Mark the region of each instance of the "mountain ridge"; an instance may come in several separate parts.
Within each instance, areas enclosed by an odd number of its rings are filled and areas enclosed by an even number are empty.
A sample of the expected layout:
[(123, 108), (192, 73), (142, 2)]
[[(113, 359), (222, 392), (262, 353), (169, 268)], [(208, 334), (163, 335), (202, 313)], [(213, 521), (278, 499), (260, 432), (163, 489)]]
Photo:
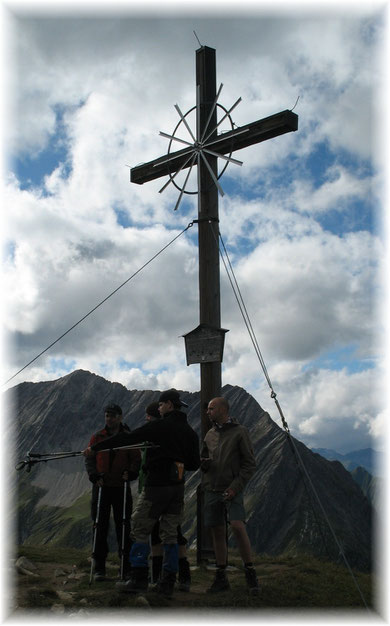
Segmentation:
[[(277, 425), (252, 396), (239, 386), (225, 385), (222, 392), (231, 405), (231, 413), (249, 430), (255, 453), (257, 468), (245, 491), (245, 502), (248, 513), (247, 528), (254, 550), (258, 553), (274, 554), (307, 552), (314, 555), (338, 561), (340, 557), (339, 550), (318, 506), (315, 495), (320, 499), (348, 557), (354, 566), (365, 570), (371, 566), (371, 505), (350, 474), (339, 461), (330, 461), (313, 452)], [(77, 370), (62, 378), (41, 383), (23, 383), (4, 393), (5, 404), (14, 417), (12, 435), (15, 445), (15, 455), (20, 458), (29, 450), (41, 452), (68, 450), (81, 450), (88, 444), (91, 434), (102, 427), (104, 406), (109, 402), (117, 402), (122, 408), (131, 430), (144, 423), (145, 408), (150, 402), (159, 400), (160, 390), (129, 390), (119, 383), (112, 383), (102, 377), (83, 370)], [(91, 489), (81, 457), (36, 465), (29, 476), (30, 486), (40, 490), (33, 505), (27, 506), (28, 490), (19, 488), (18, 517), (19, 537), (25, 541), (43, 540), (46, 516), (50, 515), (62, 524), (67, 509)], [(196, 490), (200, 480), (198, 471), (188, 475), (186, 487), (186, 513), (183, 528), (192, 546), (196, 541)], [(200, 434), (200, 393), (180, 391), (183, 400), (190, 405), (187, 411), (188, 422)], [(315, 489), (314, 495), (300, 465), (299, 457), (307, 470)], [(56, 534), (51, 532), (49, 542), (56, 542)], [(57, 514), (52, 508), (63, 509), (63, 515)], [(136, 498), (136, 483), (133, 483), (133, 491)], [(84, 523), (90, 525), (91, 521), (86, 518)], [(73, 536), (71, 528), (67, 536)]]
[(333, 449), (321, 448), (311, 448), (312, 451), (319, 454), (329, 460), (339, 460), (350, 472), (360, 467), (362, 467), (372, 475), (375, 476), (379, 475), (382, 461), (382, 454), (371, 447), (367, 448), (351, 451), (347, 453), (339, 453)]

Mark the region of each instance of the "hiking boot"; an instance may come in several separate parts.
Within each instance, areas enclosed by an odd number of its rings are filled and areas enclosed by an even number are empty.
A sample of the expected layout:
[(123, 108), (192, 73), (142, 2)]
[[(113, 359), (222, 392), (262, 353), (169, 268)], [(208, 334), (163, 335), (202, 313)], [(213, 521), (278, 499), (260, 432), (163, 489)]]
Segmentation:
[(129, 568), (125, 568), (124, 573), (124, 580), (126, 580), (126, 581), (130, 579), (132, 575), (132, 571), (131, 567)]
[(162, 577), (160, 581), (158, 582), (156, 592), (163, 595), (170, 599), (173, 595), (174, 587), (176, 579), (176, 573), (165, 571), (163, 571)]
[(179, 559), (178, 583), (177, 587), (179, 591), (190, 592), (191, 579), (190, 568), (187, 558), (184, 557)]
[(148, 589), (148, 568), (133, 568), (129, 579), (120, 581), (116, 583), (116, 589), (121, 592), (126, 593), (145, 593)]
[(249, 595), (258, 595), (260, 591), (260, 589), (255, 570), (253, 567), (246, 567), (245, 569), (244, 567), (245, 576), (249, 593), (251, 594)]
[(230, 589), (230, 585), (227, 577), (225, 569), (217, 568), (214, 581), (211, 586), (211, 587), (206, 590), (207, 593), (216, 593), (226, 591)]
[(100, 582), (105, 580), (106, 574), (105, 566), (105, 562), (103, 561), (94, 560), (94, 581), (96, 582)]

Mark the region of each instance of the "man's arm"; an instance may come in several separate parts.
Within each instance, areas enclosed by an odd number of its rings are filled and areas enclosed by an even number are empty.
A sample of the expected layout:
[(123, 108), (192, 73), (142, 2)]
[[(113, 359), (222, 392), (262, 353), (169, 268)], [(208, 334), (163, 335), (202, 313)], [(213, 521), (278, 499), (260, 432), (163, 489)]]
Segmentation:
[(185, 460), (185, 469), (190, 471), (194, 471), (198, 469), (200, 465), (199, 444), (199, 439), (197, 435), (194, 430), (191, 440), (191, 444), (189, 448), (188, 453)]
[[(96, 458), (95, 454), (90, 456), (86, 456), (84, 460), (86, 470), (90, 481), (93, 483), (97, 482), (98, 478), (96, 463)], [(90, 440), (89, 447), (93, 445), (96, 441), (96, 437), (93, 435)]]
[(249, 434), (246, 428), (243, 426), (239, 443), (240, 463), (240, 470), (238, 475), (229, 486), (229, 490), (233, 490), (235, 494), (243, 491), (256, 469), (256, 461), (254, 455), (252, 444), (250, 440)]
[(209, 451), (206, 443), (203, 441), (201, 450), (200, 455), (200, 465), (201, 471), (206, 472), (210, 469), (211, 461), (210, 457), (209, 456)]
[(130, 432), (124, 431), (118, 433), (100, 442), (90, 446), (92, 452), (97, 452), (109, 448), (109, 449), (149, 441), (155, 443), (159, 443), (159, 434), (160, 428), (157, 428), (160, 422), (150, 422)]

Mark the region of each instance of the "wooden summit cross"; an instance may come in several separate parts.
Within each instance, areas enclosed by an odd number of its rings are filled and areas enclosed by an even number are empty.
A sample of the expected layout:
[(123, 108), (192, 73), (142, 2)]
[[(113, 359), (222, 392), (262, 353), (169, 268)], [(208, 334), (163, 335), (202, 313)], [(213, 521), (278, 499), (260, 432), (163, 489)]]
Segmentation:
[[(216, 72), (215, 49), (203, 46), (196, 51), (197, 121), (196, 136), (195, 138), (178, 106), (175, 107), (193, 139), (193, 143), (177, 140), (187, 147), (131, 169), (130, 176), (131, 182), (141, 184), (168, 175), (171, 181), (179, 171), (190, 168), (196, 163), (198, 170), (198, 215), (200, 323), (220, 330), (221, 323), (218, 226), (218, 192), (224, 194), (218, 182), (217, 163), (218, 158), (241, 165), (241, 162), (231, 158), (231, 154), (235, 151), (289, 132), (298, 130), (298, 116), (289, 110), (285, 111), (218, 135), (217, 130), (217, 100), (221, 89), (216, 94)], [(200, 363), (200, 397), (202, 437), (209, 428), (206, 407), (211, 398), (221, 395), (221, 357), (220, 361)], [(222, 118), (230, 117), (229, 113), (240, 100)], [(175, 137), (161, 133), (173, 141)]]
[[(185, 118), (189, 112), (184, 116), (176, 104), (176, 109), (193, 142), (184, 141), (172, 135), (160, 134), (187, 146), (183, 149), (132, 168), (130, 174), (131, 182), (141, 184), (165, 176), (169, 176), (169, 181), (160, 191), (164, 190), (180, 171), (190, 169), (175, 208), (177, 208), (185, 189), (192, 167), (197, 164), (198, 192), (198, 233), (199, 255), (199, 288), (200, 328), (206, 327), (222, 334), (220, 302), (219, 240), (218, 192), (224, 195), (218, 180), (217, 162), (219, 157), (227, 163), (243, 164), (230, 156), (233, 152), (246, 147), (292, 131), (296, 131), (298, 127), (298, 116), (288, 109), (284, 111), (238, 128), (233, 128), (230, 113), (240, 99), (226, 112), (221, 121), (217, 122), (217, 100), (222, 87), (216, 93), (216, 72), (215, 49), (203, 46), (196, 51), (196, 79), (197, 93), (196, 116), (196, 137), (192, 132)], [(221, 372), (222, 355), (206, 359), (205, 354), (199, 358), (200, 368), (200, 394), (201, 434), (202, 440), (210, 425), (206, 412), (208, 403), (212, 398), (220, 396), (222, 387)], [(203, 494), (200, 485), (197, 492), (197, 563), (213, 555), (212, 545), (210, 535), (206, 533), (203, 524)], [(218, 125), (228, 117), (233, 130), (218, 135)]]

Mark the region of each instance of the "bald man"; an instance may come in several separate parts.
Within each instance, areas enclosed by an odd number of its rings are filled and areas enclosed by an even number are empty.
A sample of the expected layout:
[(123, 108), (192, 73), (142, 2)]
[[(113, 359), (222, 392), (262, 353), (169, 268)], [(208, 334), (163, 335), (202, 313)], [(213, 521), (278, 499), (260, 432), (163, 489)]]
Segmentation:
[(214, 593), (229, 590), (230, 586), (226, 573), (227, 557), (226, 532), (226, 518), (232, 529), (243, 564), (249, 594), (258, 594), (259, 587), (255, 570), (253, 566), (251, 547), (246, 529), (243, 493), (245, 487), (255, 470), (256, 464), (248, 430), (229, 415), (229, 403), (224, 397), (215, 397), (208, 404), (207, 414), (213, 425), (205, 436), (201, 452), (201, 469), (204, 473), (203, 484), (205, 492), (205, 526), (210, 527), (217, 566), (215, 580), (207, 592)]

